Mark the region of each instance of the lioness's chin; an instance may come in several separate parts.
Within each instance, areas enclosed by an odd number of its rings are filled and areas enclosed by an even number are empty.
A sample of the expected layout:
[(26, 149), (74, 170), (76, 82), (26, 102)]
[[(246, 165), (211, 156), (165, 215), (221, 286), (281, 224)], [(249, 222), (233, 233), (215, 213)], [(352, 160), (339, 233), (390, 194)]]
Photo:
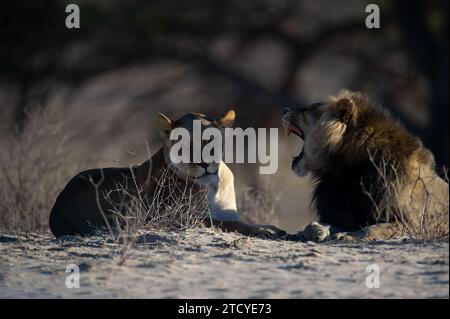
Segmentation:
[(217, 173), (211, 174), (207, 173), (197, 177), (193, 180), (197, 185), (204, 186), (215, 186), (218, 184), (219, 178), (218, 174)]

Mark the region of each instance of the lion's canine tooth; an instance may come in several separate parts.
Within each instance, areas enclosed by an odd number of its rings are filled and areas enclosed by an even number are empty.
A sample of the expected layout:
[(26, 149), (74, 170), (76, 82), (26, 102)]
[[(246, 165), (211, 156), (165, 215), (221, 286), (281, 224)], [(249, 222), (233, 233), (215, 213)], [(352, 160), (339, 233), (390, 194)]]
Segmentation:
[(290, 123), (288, 123), (285, 127), (285, 131), (287, 135), (288, 136), (289, 136), (293, 133), (295, 132), (296, 133), (300, 136), (300, 134), (301, 134), (299, 129)]
[(286, 137), (290, 136), (293, 131), (293, 127), (292, 127), (291, 123), (290, 123), (287, 121), (283, 121), (283, 126), (285, 133), (288, 136)]
[(292, 134), (293, 131), (290, 125), (286, 130), (286, 133), (288, 137)]

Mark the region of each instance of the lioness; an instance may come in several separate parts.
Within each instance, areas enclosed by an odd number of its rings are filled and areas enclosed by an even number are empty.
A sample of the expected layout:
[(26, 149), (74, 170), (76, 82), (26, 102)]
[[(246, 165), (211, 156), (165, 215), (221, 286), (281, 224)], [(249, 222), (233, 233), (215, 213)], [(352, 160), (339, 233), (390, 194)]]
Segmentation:
[(149, 159), (139, 166), (128, 168), (116, 168), (94, 169), (83, 172), (72, 178), (57, 198), (50, 215), (49, 224), (52, 233), (57, 237), (64, 235), (92, 235), (97, 228), (103, 230), (113, 226), (112, 206), (114, 202), (125, 202), (132, 198), (116, 198), (121, 196), (113, 192), (112, 197), (107, 200), (104, 194), (118, 187), (117, 185), (127, 185), (127, 194), (137, 193), (138, 188), (146, 201), (150, 202), (158, 187), (158, 182), (163, 172), (170, 170), (174, 172), (175, 180), (171, 183), (170, 188), (163, 188), (164, 193), (163, 198), (181, 196), (186, 187), (191, 188), (194, 194), (199, 188), (208, 187), (209, 191), (208, 195), (210, 208), (213, 212), (210, 218), (205, 219), (206, 225), (215, 225), (226, 231), (236, 231), (248, 236), (261, 236), (265, 237), (272, 232), (272, 228), (255, 225), (250, 225), (240, 221), (236, 209), (233, 175), (225, 163), (173, 163), (170, 158), (170, 148), (176, 141), (170, 140), (170, 134), (173, 129), (183, 127), (192, 133), (194, 120), (200, 120), (202, 130), (210, 127), (223, 128), (232, 126), (235, 119), (235, 112), (231, 110), (219, 118), (214, 119), (198, 113), (190, 113), (175, 121), (160, 113), (156, 117), (156, 124), (159, 129), (160, 135), (164, 142), (164, 146)]
[[(288, 135), (293, 132), (304, 141), (300, 154), (293, 159), (292, 168), (296, 175), (301, 176), (311, 173), (315, 183), (312, 202), (315, 208), (319, 221), (309, 225), (296, 235), (300, 239), (320, 242), (331, 238), (349, 240), (363, 239), (368, 240), (385, 239), (400, 235), (405, 230), (413, 231), (427, 223), (437, 222), (435, 217), (449, 210), (448, 184), (438, 176), (435, 170), (434, 157), (418, 138), (408, 133), (403, 126), (392, 118), (387, 111), (362, 94), (343, 90), (336, 97), (332, 97), (326, 102), (315, 103), (307, 107), (289, 108), (284, 111), (283, 125)], [(448, 218), (443, 218), (439, 222), (448, 226)]]

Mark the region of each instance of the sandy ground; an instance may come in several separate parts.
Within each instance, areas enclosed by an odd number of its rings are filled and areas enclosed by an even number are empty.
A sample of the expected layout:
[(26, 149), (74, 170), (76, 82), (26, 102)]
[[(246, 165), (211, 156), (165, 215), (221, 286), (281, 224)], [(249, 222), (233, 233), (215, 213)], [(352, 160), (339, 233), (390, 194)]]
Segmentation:
[[(445, 298), (449, 298), (449, 243), (417, 243), (410, 240), (379, 242), (369, 244), (333, 242), (322, 244), (273, 241), (247, 238), (236, 234), (229, 234), (209, 229), (196, 229), (187, 231), (159, 232), (146, 233), (136, 238), (137, 243), (134, 248), (125, 249), (125, 245), (115, 243), (106, 236), (86, 238), (72, 237), (57, 240), (46, 234), (10, 235), (0, 235), (0, 298), (219, 298)], [(366, 267), (371, 264), (377, 264), (380, 270), (380, 288), (366, 288)], [(77, 264), (80, 270), (80, 288), (66, 288), (67, 264)]]

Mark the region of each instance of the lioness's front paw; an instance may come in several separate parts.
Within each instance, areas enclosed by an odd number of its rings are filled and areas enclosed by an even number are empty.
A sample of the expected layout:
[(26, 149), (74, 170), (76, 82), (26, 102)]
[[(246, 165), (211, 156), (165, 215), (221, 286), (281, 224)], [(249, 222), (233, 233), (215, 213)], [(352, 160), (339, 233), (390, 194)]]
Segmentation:
[(318, 243), (320, 243), (329, 239), (330, 235), (330, 227), (329, 225), (321, 224), (317, 222), (314, 222), (308, 225), (307, 225), (303, 231), (299, 231), (296, 236), (299, 240), (306, 241), (312, 241)]
[(252, 228), (252, 232), (251, 236), (260, 238), (265, 239), (273, 239), (271, 240), (279, 239), (283, 239), (287, 236), (286, 232), (274, 226), (270, 225), (256, 225)]

